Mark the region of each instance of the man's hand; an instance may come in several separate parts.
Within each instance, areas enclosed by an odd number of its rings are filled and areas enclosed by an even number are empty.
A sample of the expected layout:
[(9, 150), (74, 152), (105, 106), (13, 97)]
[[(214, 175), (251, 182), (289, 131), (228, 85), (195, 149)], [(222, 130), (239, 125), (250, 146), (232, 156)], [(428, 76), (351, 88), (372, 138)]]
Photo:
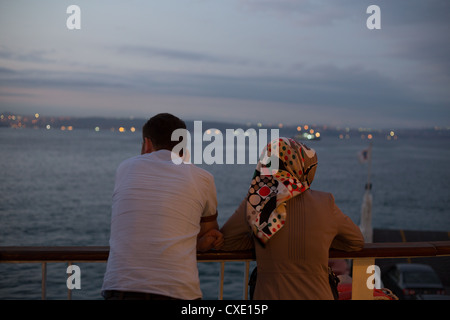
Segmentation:
[(223, 245), (224, 241), (223, 235), (219, 230), (215, 229), (211, 229), (204, 234), (199, 238), (197, 240), (197, 250), (200, 251), (207, 251), (213, 249), (219, 250)]

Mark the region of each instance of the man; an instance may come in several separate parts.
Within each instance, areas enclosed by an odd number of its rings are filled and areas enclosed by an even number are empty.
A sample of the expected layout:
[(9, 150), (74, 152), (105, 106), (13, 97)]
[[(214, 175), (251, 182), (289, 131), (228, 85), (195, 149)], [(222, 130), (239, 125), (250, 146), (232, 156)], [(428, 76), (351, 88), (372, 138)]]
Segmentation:
[(202, 297), (199, 281), (196, 256), (196, 250), (205, 251), (220, 248), (223, 242), (222, 234), (218, 231), (216, 190), (213, 177), (210, 173), (191, 164), (172, 160), (178, 156), (170, 151), (180, 142), (171, 140), (172, 132), (178, 129), (186, 129), (185, 122), (170, 114), (164, 113), (153, 117), (143, 126), (143, 139), (141, 155), (125, 160), (117, 169), (113, 197), (109, 256), (102, 289), (102, 294), (106, 299), (198, 299)]

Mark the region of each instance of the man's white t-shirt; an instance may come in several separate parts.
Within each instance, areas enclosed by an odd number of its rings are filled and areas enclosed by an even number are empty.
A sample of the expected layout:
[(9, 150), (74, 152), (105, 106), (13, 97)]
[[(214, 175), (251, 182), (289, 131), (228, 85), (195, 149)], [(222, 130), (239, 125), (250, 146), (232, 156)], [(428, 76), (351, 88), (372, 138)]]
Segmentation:
[(161, 150), (134, 157), (124, 161), (117, 169), (112, 208), (110, 250), (102, 290), (114, 290), (153, 293), (181, 299), (197, 299), (202, 297), (199, 282), (196, 254), (197, 235), (200, 230), (200, 218), (214, 216), (217, 212), (217, 202), (216, 191), (213, 175), (202, 169), (187, 163), (175, 164), (171, 158), (172, 153), (168, 150)]

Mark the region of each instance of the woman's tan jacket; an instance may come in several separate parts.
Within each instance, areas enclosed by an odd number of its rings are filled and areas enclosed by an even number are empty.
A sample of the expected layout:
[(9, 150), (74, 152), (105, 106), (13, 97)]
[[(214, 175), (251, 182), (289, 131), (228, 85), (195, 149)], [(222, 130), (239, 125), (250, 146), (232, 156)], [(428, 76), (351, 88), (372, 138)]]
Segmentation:
[(346, 251), (356, 251), (362, 249), (364, 245), (364, 240), (359, 228), (354, 224), (348, 216), (344, 215), (336, 205), (332, 194), (319, 191), (308, 190), (300, 195), (289, 200), (286, 204), (287, 218), (284, 226), (264, 247), (254, 240), (246, 216), (246, 200), (244, 199), (238, 208), (221, 229), (225, 240), (223, 250), (242, 250), (255, 248), (258, 271), (254, 299), (282, 299), (286, 300), (305, 299), (333, 299), (328, 278), (328, 259), (329, 249), (333, 248)]

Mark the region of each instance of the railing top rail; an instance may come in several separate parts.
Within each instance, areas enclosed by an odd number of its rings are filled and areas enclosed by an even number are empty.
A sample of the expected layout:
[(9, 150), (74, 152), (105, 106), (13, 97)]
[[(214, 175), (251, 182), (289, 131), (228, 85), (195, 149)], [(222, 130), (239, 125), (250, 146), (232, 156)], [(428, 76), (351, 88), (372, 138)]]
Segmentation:
[[(0, 262), (53, 262), (76, 261), (80, 262), (85, 261), (106, 261), (109, 254), (109, 246), (0, 246)], [(330, 258), (348, 258), (348, 259), (373, 257), (378, 258), (421, 257), (445, 256), (450, 254), (450, 241), (437, 241), (433, 242), (415, 242), (393, 243), (366, 243), (362, 250), (354, 252), (347, 252), (335, 250), (330, 250)], [(256, 259), (253, 251), (211, 251), (197, 254), (198, 261), (229, 261), (252, 260)]]
[(363, 250), (352, 252), (347, 252), (335, 250), (330, 250), (330, 258), (366, 258), (366, 257), (383, 258), (418, 257), (429, 257), (450, 255), (450, 241), (434, 241), (430, 242), (412, 242), (366, 243)]

